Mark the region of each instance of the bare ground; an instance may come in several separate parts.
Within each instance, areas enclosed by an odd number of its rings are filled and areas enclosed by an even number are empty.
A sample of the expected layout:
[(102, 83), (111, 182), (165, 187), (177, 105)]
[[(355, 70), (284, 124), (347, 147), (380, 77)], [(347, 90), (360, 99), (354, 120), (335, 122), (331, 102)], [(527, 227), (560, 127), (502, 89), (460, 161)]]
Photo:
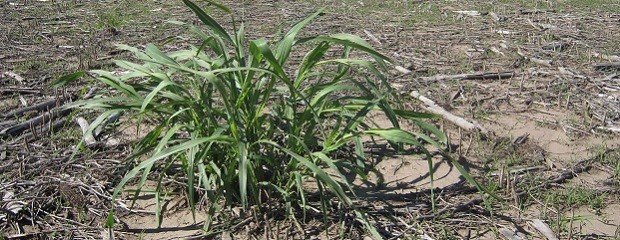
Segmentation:
[[(323, 6), (326, 13), (308, 28), (304, 34), (349, 32), (362, 36), (404, 68), (391, 72), (391, 80), (412, 108), (426, 111), (425, 104), (410, 96), (413, 90), (433, 100), (442, 108), (471, 122), (476, 122), (489, 133), (462, 129), (447, 120), (437, 122), (450, 136), (455, 147), (453, 153), (483, 184), (501, 198), (484, 200), (448, 162), (437, 159), (434, 169), (437, 210), (431, 211), (427, 162), (416, 156), (379, 154), (376, 160), (378, 172), (367, 182), (359, 184), (360, 195), (357, 202), (385, 237), (395, 239), (553, 239), (540, 231), (537, 219), (560, 239), (620, 239), (620, 179), (618, 121), (620, 117), (618, 68), (599, 64), (620, 62), (620, 3), (616, 1), (493, 1), (488, 3), (407, 1), (314, 1), (232, 1), (228, 3), (248, 26), (249, 39), (260, 37), (277, 38), (295, 21)], [(80, 69), (113, 68), (108, 59), (124, 57), (124, 53), (115, 50), (113, 43), (143, 45), (149, 42), (163, 44), (171, 36), (178, 36), (174, 48), (193, 41), (190, 35), (164, 22), (165, 18), (197, 22), (181, 3), (162, 1), (131, 3), (124, 1), (4, 1), (0, 7), (0, 111), (0, 192), (1, 200), (0, 225), (5, 239), (40, 239), (107, 238), (112, 235), (118, 239), (237, 238), (275, 239), (280, 238), (334, 238), (357, 239), (366, 235), (350, 215), (329, 216), (327, 226), (318, 212), (298, 227), (275, 212), (234, 214), (218, 217), (212, 232), (202, 232), (204, 216), (199, 213), (195, 222), (188, 211), (180, 185), (172, 174), (167, 182), (172, 193), (167, 199), (165, 217), (161, 229), (156, 226), (153, 210), (153, 196), (145, 193), (131, 210), (126, 208), (130, 201), (110, 202), (111, 190), (127, 170), (122, 160), (131, 151), (130, 138), (112, 146), (76, 149), (82, 133), (72, 120), (74, 116), (93, 117), (76, 113), (57, 112), (55, 107), (80, 97), (89, 86), (90, 79), (64, 89), (51, 89), (48, 84), (60, 75)], [(112, 233), (102, 227), (106, 214), (112, 208), (119, 210), (121, 224)], [(41, 123), (19, 129), (14, 126), (45, 114)], [(48, 101), (38, 110), (17, 114), (13, 111)], [(132, 126), (126, 126), (114, 132), (130, 131)], [(495, 77), (500, 73), (510, 73), (510, 77)], [(455, 74), (484, 74), (464, 77)]]

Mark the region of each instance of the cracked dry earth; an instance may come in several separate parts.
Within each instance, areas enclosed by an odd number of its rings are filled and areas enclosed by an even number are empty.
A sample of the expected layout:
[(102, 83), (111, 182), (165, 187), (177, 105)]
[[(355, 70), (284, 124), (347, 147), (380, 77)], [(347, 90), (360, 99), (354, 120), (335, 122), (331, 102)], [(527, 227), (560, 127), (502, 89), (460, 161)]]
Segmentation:
[[(470, 123), (474, 128), (460, 128), (446, 117), (435, 122), (448, 133), (454, 146), (453, 154), (488, 189), (500, 198), (485, 202), (475, 188), (466, 184), (454, 166), (438, 158), (433, 165), (437, 212), (430, 210), (430, 181), (426, 161), (415, 155), (377, 154), (377, 172), (366, 182), (356, 182), (360, 191), (357, 202), (386, 239), (620, 239), (620, 171), (619, 158), (620, 80), (618, 67), (620, 60), (620, 2), (614, 1), (560, 1), (369, 1), (257, 1), (224, 1), (247, 26), (248, 38), (276, 38), (297, 20), (323, 7), (326, 12), (305, 30), (304, 35), (348, 32), (360, 35), (395, 62), (389, 78), (409, 107), (423, 111), (442, 109)], [(126, 171), (121, 161), (131, 150), (130, 139), (123, 139), (116, 144), (83, 151), (74, 151), (82, 133), (74, 123), (73, 117), (93, 118), (89, 114), (61, 112), (58, 107), (83, 95), (90, 80), (62, 89), (51, 89), (48, 84), (60, 75), (80, 69), (113, 68), (109, 59), (127, 57), (112, 46), (117, 42), (140, 46), (149, 42), (162, 43), (170, 36), (179, 36), (178, 48), (193, 40), (191, 35), (165, 23), (165, 18), (199, 23), (180, 2), (168, 1), (21, 1), (11, 0), (0, 3), (0, 112), (0, 188), (1, 200), (0, 227), (4, 239), (40, 239), (108, 238), (112, 235), (118, 239), (192, 239), (213, 238), (232, 239), (339, 238), (341, 221), (334, 217), (326, 227), (320, 217), (305, 222), (301, 231), (290, 221), (255, 214), (244, 218), (231, 212), (229, 221), (220, 220), (210, 234), (201, 231), (205, 215), (198, 214), (194, 223), (181, 193), (166, 198), (167, 210), (161, 229), (155, 223), (153, 194), (144, 194), (130, 210), (128, 197), (116, 203), (109, 202), (112, 189)], [(109, 208), (119, 209), (121, 225), (112, 234), (102, 226)], [(360, 228), (353, 228), (342, 237), (356, 240), (367, 236)], [(108, 135), (131, 132), (132, 126), (121, 126)], [(230, 25), (228, 18), (214, 10), (218, 20)], [(434, 107), (420, 100), (421, 95), (435, 102)], [(171, 189), (182, 189), (170, 178)], [(118, 25), (110, 24), (110, 19), (122, 19)], [(384, 154), (387, 149), (370, 149)]]

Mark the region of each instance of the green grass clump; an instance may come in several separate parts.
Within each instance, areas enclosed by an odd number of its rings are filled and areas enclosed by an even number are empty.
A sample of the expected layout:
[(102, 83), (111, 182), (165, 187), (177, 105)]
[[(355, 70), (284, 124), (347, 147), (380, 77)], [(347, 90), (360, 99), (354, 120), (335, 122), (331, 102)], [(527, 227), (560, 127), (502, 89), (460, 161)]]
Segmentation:
[(50, 64), (44, 61), (36, 60), (30, 60), (32, 61), (27, 61), (17, 64), (14, 68), (19, 71), (38, 70), (46, 70), (50, 68), (51, 66)]
[(97, 19), (95, 27), (98, 29), (108, 28), (113, 27), (119, 27), (126, 23), (128, 21), (127, 17), (122, 15), (121, 12), (114, 8), (97, 14)]
[[(431, 166), (431, 156), (425, 147), (427, 143), (440, 150), (445, 149), (448, 143), (446, 135), (433, 125), (423, 120), (434, 115), (408, 111), (391, 102), (398, 97), (383, 74), (390, 61), (358, 36), (347, 34), (322, 35), (298, 38), (298, 31), (318, 16), (318, 12), (298, 22), (279, 41), (269, 42), (264, 39), (246, 41), (243, 24), (230, 33), (190, 0), (183, 1), (197, 15), (207, 28), (207, 33), (197, 27), (179, 22), (175, 23), (189, 28), (200, 37), (201, 44), (184, 50), (165, 52), (149, 43), (144, 50), (124, 45), (118, 47), (135, 54), (136, 62), (116, 60), (122, 74), (116, 75), (109, 71), (95, 70), (91, 72), (98, 80), (111, 88), (110, 93), (77, 103), (74, 107), (103, 110), (93, 127), (112, 114), (122, 111), (134, 121), (153, 123), (146, 127), (151, 130), (139, 141), (129, 159), (137, 164), (119, 183), (114, 193), (115, 199), (130, 180), (139, 177), (136, 196), (150, 174), (163, 173), (174, 164), (183, 166), (182, 174), (187, 180), (188, 202), (195, 212), (197, 187), (205, 190), (203, 196), (208, 200), (209, 216), (232, 206), (247, 208), (252, 205), (279, 202), (286, 206), (287, 217), (307, 207), (308, 182), (318, 186), (324, 213), (328, 212), (327, 202), (335, 196), (343, 206), (355, 209), (351, 197), (355, 196), (352, 186), (345, 174), (365, 178), (369, 167), (362, 142), (369, 139), (385, 140), (398, 150), (410, 145), (424, 152)], [(392, 127), (381, 127), (366, 116), (379, 112), (390, 120)], [(291, 63), (289, 57), (294, 47), (299, 45), (308, 50), (301, 61)], [(414, 123), (421, 132), (412, 132), (401, 129), (399, 123), (402, 119)], [(84, 73), (75, 73), (59, 79), (58, 84), (79, 77)], [(164, 190), (160, 181), (155, 188), (158, 199)], [(356, 210), (357, 217), (364, 220), (364, 215)], [(351, 57), (354, 51), (363, 58)], [(375, 229), (366, 221), (367, 230)]]
[(568, 208), (573, 208), (585, 205), (591, 208), (597, 212), (604, 207), (603, 204), (605, 198), (607, 197), (606, 194), (601, 194), (594, 190), (583, 187), (570, 187), (561, 191), (553, 192), (547, 195), (547, 202)]

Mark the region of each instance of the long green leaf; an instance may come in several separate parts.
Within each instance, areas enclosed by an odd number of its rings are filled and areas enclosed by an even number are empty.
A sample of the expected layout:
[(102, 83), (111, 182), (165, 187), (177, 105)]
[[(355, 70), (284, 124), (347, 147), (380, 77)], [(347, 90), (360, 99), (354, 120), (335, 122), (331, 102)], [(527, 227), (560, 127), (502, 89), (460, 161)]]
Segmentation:
[(149, 60), (150, 58), (148, 55), (138, 49), (138, 48), (130, 46), (123, 44), (115, 44), (115, 45), (118, 49), (128, 51), (133, 53), (138, 59), (143, 60)]
[(320, 14), (324, 10), (322, 9), (315, 13), (301, 20), (293, 26), (281, 40), (277, 43), (276, 57), (281, 65), (285, 65), (284, 64), (288, 58), (296, 36), (300, 30)]
[(175, 60), (171, 58), (166, 54), (162, 52), (153, 44), (148, 43), (146, 47), (146, 54), (152, 58), (159, 63), (163, 64), (174, 65), (179, 65)]
[(146, 74), (150, 74), (152, 71), (144, 66), (130, 62), (122, 60), (113, 60), (114, 63), (118, 66), (124, 68), (128, 70), (131, 70)]
[(359, 37), (350, 37), (354, 35), (348, 35), (336, 34), (338, 35), (326, 36), (316, 36), (299, 39), (293, 45), (302, 44), (311, 41), (321, 41), (330, 42), (357, 49), (370, 54), (375, 57), (381, 61), (392, 62), (388, 57), (378, 52), (372, 48), (367, 44), (360, 44), (356, 42), (359, 41)]
[(416, 144), (416, 145), (420, 144), (419, 142), (413, 134), (404, 130), (395, 128), (390, 128), (392, 129), (370, 129), (362, 131), (366, 134), (374, 135), (379, 136), (387, 140), (402, 143), (412, 144)]
[(160, 82), (157, 87), (146, 96), (144, 100), (140, 109), (140, 113), (144, 112), (146, 108), (161, 90), (171, 85), (175, 85), (174, 84), (172, 81), (168, 80), (164, 80)]
[(247, 193), (249, 173), (248, 167), (249, 163), (247, 153), (248, 155), (246, 143), (240, 142), (237, 144), (238, 158), (239, 163), (238, 169), (239, 187), (241, 199), (242, 206), (246, 209), (248, 205), (248, 191)]
[(318, 44), (314, 49), (304, 56), (303, 60), (300, 64), (297, 75), (295, 79), (294, 86), (299, 87), (305, 78), (309, 76), (310, 71), (323, 57), (330, 47), (330, 44), (325, 42), (321, 42), (323, 43)]
[(338, 84), (334, 83), (327, 86), (323, 88), (319, 91), (317, 93), (313, 94), (313, 98), (311, 99), (310, 104), (311, 106), (315, 106), (320, 103), (325, 103), (324, 99), (328, 95), (338, 91), (355, 90), (353, 86), (345, 84)]
[(64, 86), (65, 85), (80, 78), (86, 74), (87, 73), (83, 71), (80, 71), (62, 76), (56, 80), (55, 80), (49, 85), (55, 88)]
[(254, 45), (255, 48), (259, 49), (261, 53), (269, 63), (270, 65), (280, 78), (288, 82), (290, 82), (282, 66), (279, 61), (278, 61), (269, 47), (268, 42), (264, 39), (259, 39), (250, 42), (251, 45)]
[(199, 18), (202, 22), (206, 25), (215, 33), (230, 43), (234, 43), (231, 37), (224, 28), (220, 25), (212, 18), (207, 14), (199, 7), (192, 2), (188, 0), (183, 0), (183, 1)]

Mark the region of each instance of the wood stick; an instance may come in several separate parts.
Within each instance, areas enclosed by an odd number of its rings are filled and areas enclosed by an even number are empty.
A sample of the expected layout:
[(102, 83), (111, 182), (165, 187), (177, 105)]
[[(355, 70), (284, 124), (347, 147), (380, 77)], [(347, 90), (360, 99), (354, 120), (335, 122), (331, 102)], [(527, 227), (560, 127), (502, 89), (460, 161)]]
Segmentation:
[(425, 108), (426, 110), (439, 115), (463, 129), (469, 131), (478, 131), (486, 136), (489, 132), (483, 127), (477, 123), (468, 121), (461, 117), (455, 115), (447, 111), (443, 108), (439, 106), (432, 100), (422, 95), (416, 91), (411, 91), (410, 96), (418, 99), (427, 105)]
[(31, 111), (44, 111), (49, 110), (65, 102), (65, 99), (52, 99), (32, 106), (17, 109), (5, 114), (2, 114), (2, 117), (7, 118), (18, 116), (22, 116), (25, 113)]
[(81, 129), (83, 134), (83, 138), (87, 146), (91, 146), (95, 144), (97, 142), (92, 133), (88, 131), (89, 127), (89, 124), (87, 120), (81, 117), (78, 117), (76, 120), (77, 123)]
[(429, 77), (421, 77), (420, 80), (428, 82), (431, 81), (435, 81), (456, 80), (475, 80), (480, 79), (484, 80), (491, 79), (503, 79), (510, 78), (514, 77), (515, 73), (513, 72), (493, 72), (491, 73), (478, 73), (468, 74), (446, 75), (437, 75)]
[[(116, 112), (107, 118), (97, 126), (92, 126), (95, 128), (90, 131), (89, 132), (89, 128), (91, 128), (91, 124), (89, 124), (87, 120), (79, 116), (76, 120), (77, 123), (81, 129), (83, 134), (83, 138), (86, 144), (86, 146), (90, 147), (95, 146), (98, 142), (98, 140), (104, 129), (107, 125), (111, 123), (116, 122), (121, 118), (122, 112)], [(111, 145), (109, 140), (104, 144)]]
[(68, 115), (73, 109), (56, 109), (45, 114), (32, 118), (25, 122), (4, 129), (0, 131), (0, 138), (8, 136), (16, 136), (22, 133), (30, 128), (50, 121)]
[(62, 118), (52, 122), (46, 124), (37, 132), (36, 133), (32, 131), (26, 133), (16, 138), (12, 141), (14, 143), (20, 141), (24, 138), (27, 142), (35, 138), (40, 136), (42, 134), (50, 132), (56, 132), (61, 129), (70, 125), (72, 124), (68, 122), (67, 124), (66, 119)]
[(41, 93), (41, 90), (36, 89), (32, 88), (24, 88), (12, 87), (8, 87), (6, 88), (1, 88), (0, 90), (0, 94), (7, 93), (28, 93), (32, 94)]
[(594, 52), (594, 53), (591, 54), (595, 57), (598, 57), (605, 60), (614, 62), (619, 61), (620, 61), (620, 56), (612, 55), (607, 55)]
[(441, 209), (435, 213), (427, 215), (421, 215), (416, 217), (417, 221), (433, 219), (446, 213), (462, 212), (467, 210), (471, 208), (471, 206), (477, 205), (483, 202), (483, 198), (476, 198), (472, 199), (467, 202), (454, 206), (448, 206)]
[(96, 127), (92, 133), (95, 138), (99, 138), (102, 133), (104, 129), (108, 124), (117, 122), (120, 118), (123, 113), (122, 111), (120, 112), (116, 112), (109, 116), (102, 122), (97, 126)]
[(555, 13), (556, 11), (551, 9), (551, 10), (533, 9), (521, 9), (519, 12), (519, 13), (524, 14), (532, 14), (549, 13)]
[(489, 14), (492, 18), (494, 20), (497, 22), (503, 21), (506, 20), (506, 17), (498, 15), (498, 14), (494, 12), (490, 12)]
[(546, 67), (551, 67), (553, 63), (553, 61), (551, 60), (546, 60), (535, 58), (526, 58), (528, 59), (532, 62), (538, 65)]
[[(453, 123), (459, 127), (468, 131), (478, 131), (486, 136), (489, 132), (483, 127), (477, 123), (468, 121), (449, 112), (443, 108), (439, 106), (432, 100), (422, 95), (418, 91), (413, 91), (408, 94), (428, 105), (424, 108), (428, 111), (432, 112), (441, 116), (445, 119)], [(468, 74), (464, 74), (448, 76), (440, 76), (421, 78), (426, 81), (446, 79), (487, 79), (491, 78), (498, 79), (511, 77), (515, 76), (513, 72), (505, 72), (501, 73), (488, 73)], [(396, 70), (405, 74), (411, 73), (410, 71), (400, 66), (395, 66)], [(394, 88), (399, 88), (398, 86), (394, 86)]]
[(598, 63), (594, 65), (594, 68), (597, 70), (601, 70), (613, 68), (618, 69), (620, 69), (620, 62), (609, 62), (605, 63)]
[(620, 133), (620, 127), (604, 127), (599, 126), (599, 127), (595, 128), (600, 130), (607, 131), (616, 133)]
[(400, 72), (404, 74), (409, 74), (412, 72), (406, 68), (405, 68), (401, 66), (396, 66), (395, 69)]
[(382, 45), (381, 41), (376, 37), (368, 31), (367, 30), (363, 30), (363, 31), (369, 38), (371, 40), (376, 43), (380, 45)]
[(10, 77), (16, 80), (20, 83), (23, 83), (24, 79), (18, 74), (14, 72), (10, 71), (7, 71), (2, 74)]
[(545, 60), (527, 56), (528, 55), (520, 50), (522, 49), (518, 49), (517, 51), (518, 55), (519, 55), (528, 60), (538, 65), (547, 67), (551, 67), (553, 63), (553, 61), (551, 60)]
[(529, 222), (532, 226), (540, 232), (549, 240), (558, 240), (558, 239), (553, 232), (549, 227), (549, 226), (540, 220), (538, 219), (533, 219), (533, 220)]
[(503, 228), (499, 230), (499, 233), (507, 239), (510, 240), (522, 240), (525, 239), (518, 235), (519, 232), (515, 230), (512, 230), (507, 228)]
[(19, 122), (16, 120), (8, 120), (0, 122), (0, 128), (11, 125), (17, 124)]

